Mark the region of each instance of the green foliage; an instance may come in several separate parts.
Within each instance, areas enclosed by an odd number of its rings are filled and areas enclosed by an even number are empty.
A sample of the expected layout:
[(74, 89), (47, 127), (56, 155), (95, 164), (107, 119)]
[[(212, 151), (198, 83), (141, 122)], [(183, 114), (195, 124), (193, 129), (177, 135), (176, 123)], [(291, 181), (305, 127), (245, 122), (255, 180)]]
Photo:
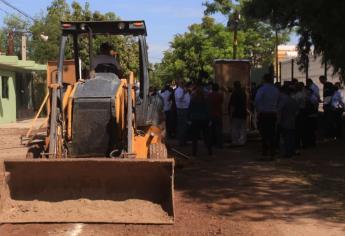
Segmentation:
[[(243, 23), (242, 30), (246, 36), (243, 42), (240, 42), (244, 48), (246, 55), (251, 55), (250, 57), (252, 60), (253, 66), (257, 67), (258, 66), (266, 66), (271, 64), (274, 60), (274, 52), (276, 44), (276, 39), (274, 31), (270, 25), (261, 21), (253, 21), (249, 19), (245, 19)], [(278, 44), (283, 44), (289, 40), (289, 33), (286, 31), (279, 31)]]
[[(156, 75), (163, 81), (171, 81), (179, 79), (190, 80), (200, 79), (209, 80), (214, 73), (213, 68), (213, 63), (215, 59), (224, 58), (232, 58), (233, 52), (233, 31), (223, 24), (215, 22), (213, 18), (207, 15), (218, 12), (224, 14), (229, 20), (227, 25), (231, 25), (232, 15), (234, 11), (241, 12), (243, 1), (215, 0), (215, 1), (203, 3), (206, 7), (205, 14), (201, 24), (194, 24), (190, 26), (187, 33), (176, 35), (171, 44), (171, 48), (164, 53), (164, 57), (161, 63), (156, 66)], [(263, 66), (270, 65), (273, 61), (274, 57), (275, 39), (275, 32), (271, 25), (261, 21), (255, 21), (242, 17), (239, 23), (237, 57), (243, 59), (251, 59), (254, 66)], [(287, 32), (281, 32), (278, 43), (283, 43), (288, 40), (288, 36)]]
[[(6, 34), (12, 29), (23, 31), (31, 30), (32, 35), (29, 39), (29, 58), (40, 63), (45, 63), (50, 60), (57, 60), (61, 34), (61, 30), (60, 21), (102, 21), (119, 20), (121, 19), (112, 12), (103, 14), (97, 11), (92, 12), (87, 1), (83, 7), (76, 0), (70, 5), (64, 0), (53, 0), (51, 4), (47, 9), (47, 13), (37, 17), (37, 20), (30, 26), (27, 22), (15, 15), (7, 17), (4, 22), (5, 26), (0, 34), (0, 42), (2, 48), (6, 48), (7, 38)], [(114, 50), (118, 52), (118, 56), (120, 63), (126, 72), (130, 70), (135, 72), (139, 66), (138, 55), (138, 45), (134, 38), (130, 37), (116, 36), (96, 36), (93, 43), (94, 52), (94, 56), (97, 52), (101, 43), (106, 41), (113, 45)], [(88, 40), (88, 36), (86, 35), (79, 38), (79, 43), (80, 55), (83, 67), (86, 67), (89, 63)], [(69, 38), (65, 54), (66, 59), (73, 59), (72, 40)], [(20, 37), (15, 37), (15, 52), (20, 53)], [(48, 42), (43, 41), (40, 36), (42, 34), (49, 36)]]
[(313, 45), (315, 54), (323, 56), (323, 61), (334, 66), (335, 72), (340, 72), (343, 76), (345, 73), (345, 61), (343, 58), (345, 53), (344, 34), (342, 27), (345, 23), (345, 18), (342, 16), (345, 11), (345, 1), (304, 0), (252, 0), (246, 2), (244, 9), (246, 15), (255, 19), (268, 20), (274, 25), (284, 28), (292, 29), (296, 27), (300, 37), (299, 46), (300, 58), (300, 63), (304, 62), (304, 57), (309, 54)]
[(157, 71), (159, 71), (159, 68), (158, 68), (160, 64), (156, 64), (154, 65), (150, 64), (149, 79), (150, 77), (150, 86), (159, 89), (161, 89), (163, 86), (164, 85), (163, 82), (159, 76), (157, 76)]
[(234, 10), (236, 7), (236, 3), (239, 1), (225, 0), (215, 0), (210, 2), (208, 1), (206, 2), (202, 5), (206, 6), (205, 14), (207, 15), (212, 14), (218, 13), (219, 12), (224, 15), (229, 15), (233, 9)]
[(3, 51), (6, 52), (8, 47), (8, 35), (10, 32), (14, 32), (14, 54), (16, 55), (20, 55), (21, 49), (21, 38), (20, 36), (22, 32), (26, 32), (28, 30), (29, 26), (29, 22), (28, 22), (19, 16), (20, 15), (12, 14), (14, 15), (9, 15), (4, 18), (4, 26), (0, 32), (0, 46)]
[[(157, 76), (161, 77), (165, 81), (170, 81), (178, 79), (208, 79), (206, 75), (211, 75), (213, 72), (213, 60), (217, 58), (226, 58), (230, 57), (232, 53), (231, 40), (231, 34), (222, 24), (216, 23), (212, 17), (204, 17), (202, 24), (194, 24), (189, 27), (189, 32), (182, 34), (176, 36), (171, 44), (171, 49), (165, 53), (162, 63), (157, 68)], [(243, 56), (243, 50), (239, 53)]]
[[(32, 54), (30, 55), (32, 59), (40, 63), (45, 63), (49, 60), (56, 60), (58, 54), (60, 37), (61, 33), (60, 26), (60, 21), (67, 20), (70, 18), (70, 8), (68, 4), (63, 0), (56, 0), (51, 3), (51, 6), (47, 8), (47, 15), (42, 16), (34, 23), (30, 29), (32, 33), (32, 40), (31, 44)], [(40, 37), (41, 34), (47, 35), (49, 38), (47, 42), (42, 41)], [(67, 54), (67, 58), (71, 58), (71, 54), (69, 51)]]

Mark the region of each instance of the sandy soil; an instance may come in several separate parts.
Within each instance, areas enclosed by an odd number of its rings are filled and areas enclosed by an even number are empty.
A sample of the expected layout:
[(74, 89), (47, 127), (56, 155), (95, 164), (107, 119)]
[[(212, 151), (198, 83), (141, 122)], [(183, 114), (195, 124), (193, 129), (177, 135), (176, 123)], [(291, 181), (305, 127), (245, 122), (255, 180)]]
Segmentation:
[(14, 222), (18, 221), (28, 223), (35, 222), (35, 219), (39, 219), (43, 222), (76, 222), (80, 221), (94, 223), (100, 222), (119, 223), (133, 222), (142, 223), (144, 219), (145, 222), (160, 223), (170, 223), (172, 220), (159, 204), (154, 204), (151, 202), (142, 200), (134, 199), (119, 202), (111, 201), (94, 200), (84, 199), (79, 199), (77, 200), (71, 200), (56, 202), (56, 203), (40, 201), (7, 201), (4, 205), (0, 219), (1, 222)]
[[(345, 236), (345, 158), (343, 154), (344, 142), (337, 143), (323, 143), (318, 145), (317, 149), (303, 151), (302, 155), (292, 160), (280, 160), (273, 163), (263, 163), (254, 161), (260, 152), (258, 143), (251, 143), (246, 148), (217, 150), (212, 159), (201, 158), (192, 162), (179, 164), (176, 170), (175, 183), (175, 224), (166, 226), (133, 225), (93, 224), (32, 224), (18, 225), (4, 224), (0, 226), (0, 235), (66, 235), (70, 236), (83, 235), (216, 235), (295, 236), (305, 235), (318, 236)], [(0, 130), (1, 140), (17, 140), (18, 132), (11, 135)], [(1, 150), (0, 156), (11, 153)], [(189, 153), (191, 147), (180, 150)], [(14, 145), (9, 141), (8, 146)], [(6, 148), (3, 144), (0, 148)]]
[(27, 149), (23, 146), (20, 143), (20, 138), (21, 136), (26, 134), (27, 129), (7, 128), (0, 128), (0, 160), (1, 160), (5, 158), (24, 158), (26, 155)]

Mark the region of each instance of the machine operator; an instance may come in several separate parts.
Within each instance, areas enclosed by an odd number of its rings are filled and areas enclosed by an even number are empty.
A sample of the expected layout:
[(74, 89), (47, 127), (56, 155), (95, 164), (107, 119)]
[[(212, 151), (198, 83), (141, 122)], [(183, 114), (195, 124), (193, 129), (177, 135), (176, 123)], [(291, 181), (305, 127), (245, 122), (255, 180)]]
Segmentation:
[(124, 77), (123, 76), (123, 71), (119, 63), (116, 58), (116, 54), (113, 50), (111, 45), (109, 43), (105, 42), (100, 45), (100, 54), (96, 56), (93, 58), (92, 69), (97, 73), (114, 73), (120, 78)]

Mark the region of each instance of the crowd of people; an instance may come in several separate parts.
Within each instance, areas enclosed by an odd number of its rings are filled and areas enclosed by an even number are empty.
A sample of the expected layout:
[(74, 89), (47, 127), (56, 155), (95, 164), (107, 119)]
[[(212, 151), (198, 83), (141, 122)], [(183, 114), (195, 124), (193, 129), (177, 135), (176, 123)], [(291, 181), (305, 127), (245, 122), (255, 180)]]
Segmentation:
[[(312, 79), (308, 79), (305, 84), (295, 79), (291, 81), (285, 81), (283, 85), (279, 83), (274, 84), (274, 80), (272, 76), (268, 74), (263, 77), (263, 84), (256, 88), (253, 101), (255, 110), (258, 118), (258, 126), (262, 139), (262, 160), (273, 160), (278, 150), (283, 158), (289, 158), (300, 153), (300, 149), (316, 147), (317, 133), (322, 135), (324, 138), (339, 139), (342, 137), (342, 131), (343, 127), (342, 120), (344, 109), (344, 96), (341, 89), (341, 83), (331, 84), (325, 76), (320, 76), (319, 80), (323, 87), (323, 97), (320, 96), (320, 88), (314, 83)], [(320, 107), (322, 107), (323, 113), (319, 116)]]
[[(228, 104), (227, 108), (231, 133), (231, 146), (244, 146), (247, 141), (247, 131), (250, 126), (258, 129), (262, 139), (262, 160), (273, 160), (278, 152), (282, 157), (289, 158), (298, 154), (300, 149), (305, 148), (316, 147), (317, 131), (322, 130), (323, 137), (334, 139), (342, 138), (342, 118), (345, 105), (340, 83), (331, 84), (324, 75), (320, 77), (320, 82), (323, 86), (323, 97), (320, 96), (320, 88), (309, 78), (305, 84), (295, 79), (291, 81), (285, 81), (282, 85), (278, 83), (274, 84), (274, 77), (267, 73), (263, 78), (262, 84), (258, 86), (252, 84), (251, 92), (242, 86), (241, 81), (235, 81), (231, 89), (224, 91), (215, 83), (206, 83), (177, 81), (175, 85), (166, 85), (159, 93), (164, 105), (167, 139), (177, 139), (180, 146), (184, 146), (188, 142), (192, 142), (192, 155), (196, 156), (198, 152), (198, 141), (202, 138), (209, 155), (212, 155), (214, 148), (223, 148), (223, 121), (225, 109), (224, 105)], [(320, 107), (324, 115), (320, 116)], [(224, 101), (227, 96), (229, 101)]]
[(192, 152), (193, 156), (196, 156), (198, 152), (198, 142), (202, 136), (203, 141), (207, 148), (208, 154), (213, 155), (213, 147), (222, 148), (223, 144), (222, 124), (223, 114), (223, 95), (219, 90), (219, 85), (214, 83), (203, 84), (198, 82), (191, 83), (193, 82), (176, 81), (175, 86), (167, 85), (160, 91), (160, 95), (163, 101), (166, 125), (167, 137), (168, 139), (177, 138), (179, 146), (185, 146), (190, 140), (192, 144)]

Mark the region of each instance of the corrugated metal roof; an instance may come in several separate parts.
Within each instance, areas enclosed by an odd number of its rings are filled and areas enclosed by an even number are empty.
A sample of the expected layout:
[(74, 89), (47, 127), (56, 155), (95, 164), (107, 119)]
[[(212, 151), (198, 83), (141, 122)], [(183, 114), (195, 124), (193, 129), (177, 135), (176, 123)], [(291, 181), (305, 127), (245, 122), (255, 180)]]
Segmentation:
[(30, 71), (46, 71), (47, 69), (47, 65), (39, 64), (35, 63), (35, 61), (27, 60), (25, 61), (19, 60), (17, 56), (10, 56), (0, 55), (0, 68), (17, 71), (19, 70)]

